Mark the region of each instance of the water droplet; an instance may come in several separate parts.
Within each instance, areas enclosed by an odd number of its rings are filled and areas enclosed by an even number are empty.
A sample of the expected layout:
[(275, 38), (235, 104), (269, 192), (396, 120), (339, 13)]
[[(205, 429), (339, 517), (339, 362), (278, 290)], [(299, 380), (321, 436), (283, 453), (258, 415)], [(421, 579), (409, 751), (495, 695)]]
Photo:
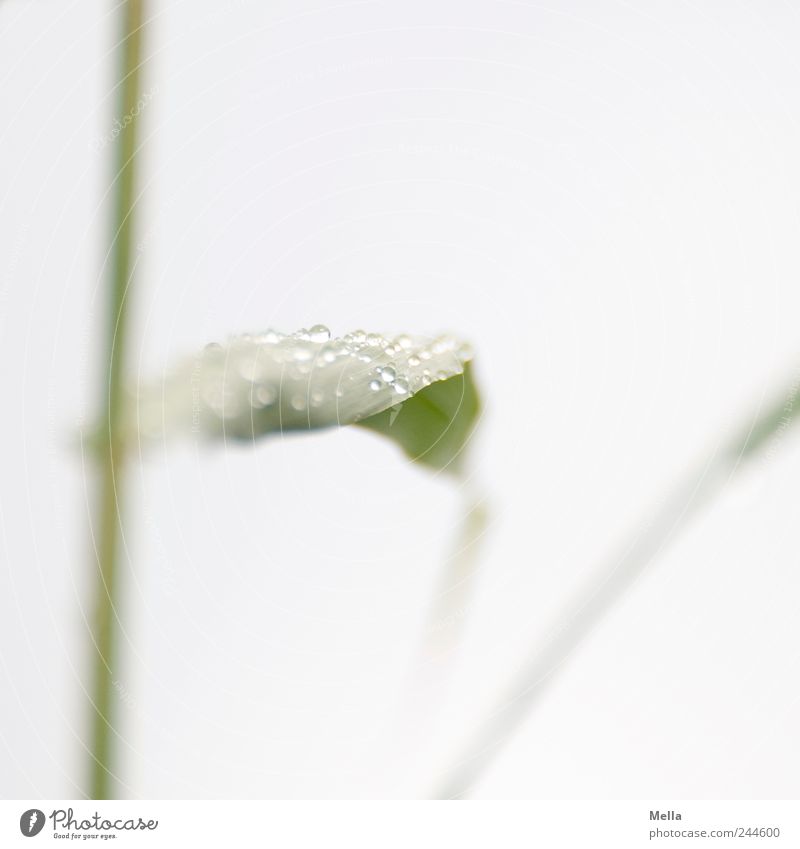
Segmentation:
[(305, 396), (299, 394), (295, 394), (291, 399), (290, 404), (294, 410), (299, 412), (305, 410), (307, 406), (307, 404)]
[(276, 398), (276, 391), (270, 386), (261, 385), (253, 388), (251, 399), (251, 405), (257, 409), (262, 409), (269, 406), (275, 402)]
[(377, 347), (381, 346), (382, 339), (380, 335), (375, 333), (371, 333), (366, 336), (365, 342), (368, 346), (373, 347)]
[(331, 333), (328, 327), (321, 324), (317, 324), (309, 329), (309, 336), (311, 341), (319, 343), (329, 341)]
[(214, 383), (214, 385), (207, 387), (203, 393), (203, 398), (207, 405), (218, 417), (229, 419), (238, 415), (239, 409), (238, 404), (235, 397), (228, 386), (221, 382)]
[(383, 384), (380, 380), (372, 379), (368, 385), (370, 390), (377, 391), (381, 389)]
[(403, 378), (398, 378), (393, 382), (393, 387), (394, 391), (398, 394), (404, 394), (408, 393), (409, 389), (409, 385), (407, 381)]
[(314, 352), (312, 347), (305, 345), (296, 345), (292, 353), (293, 359), (297, 362), (306, 362), (313, 358)]
[(396, 377), (396, 373), (395, 369), (391, 366), (386, 366), (379, 370), (381, 379), (386, 383), (390, 384), (394, 381)]
[(408, 366), (415, 367), (420, 365), (420, 359), (416, 356), (413, 355), (408, 357)]
[(254, 383), (258, 381), (264, 375), (266, 362), (259, 362), (258, 356), (245, 356), (238, 364), (238, 371), (242, 378), (249, 382)]
[(324, 403), (325, 397), (324, 393), (320, 390), (316, 390), (311, 392), (311, 407), (320, 407)]

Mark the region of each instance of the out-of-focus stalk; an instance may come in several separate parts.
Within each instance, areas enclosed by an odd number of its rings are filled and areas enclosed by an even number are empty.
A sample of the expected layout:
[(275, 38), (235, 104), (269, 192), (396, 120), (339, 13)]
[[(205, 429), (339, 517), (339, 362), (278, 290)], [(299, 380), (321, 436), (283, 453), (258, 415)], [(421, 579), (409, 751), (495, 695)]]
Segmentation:
[[(121, 519), (124, 453), (122, 437), (125, 412), (123, 388), (132, 266), (136, 174), (137, 120), (133, 118), (124, 125), (115, 142), (114, 149), (113, 216), (108, 268), (108, 310), (106, 316), (106, 365), (101, 392), (103, 424), (97, 445), (98, 489), (92, 533), (96, 558), (96, 594), (93, 624), (93, 673), (89, 751), (90, 755), (88, 796), (94, 799), (107, 799), (113, 796), (115, 730), (113, 720), (113, 697), (116, 636), (118, 621), (117, 604), (118, 562), (122, 528)], [(143, 0), (127, 0), (120, 7), (122, 19), (118, 115), (135, 117), (139, 98)]]
[(742, 464), (758, 456), (768, 458), (774, 452), (785, 431), (797, 422), (800, 403), (800, 379), (796, 376), (793, 382), (772, 404), (743, 420), (738, 432), (726, 447), (719, 449), (681, 482), (637, 528), (632, 537), (596, 569), (584, 587), (566, 604), (543, 642), (534, 646), (529, 656), (505, 688), (495, 706), (478, 725), (440, 780), (432, 795), (435, 799), (464, 797), (483, 775), (498, 753), (525, 721), (571, 655), (644, 571), (689, 524), (699, 511), (720, 494)]

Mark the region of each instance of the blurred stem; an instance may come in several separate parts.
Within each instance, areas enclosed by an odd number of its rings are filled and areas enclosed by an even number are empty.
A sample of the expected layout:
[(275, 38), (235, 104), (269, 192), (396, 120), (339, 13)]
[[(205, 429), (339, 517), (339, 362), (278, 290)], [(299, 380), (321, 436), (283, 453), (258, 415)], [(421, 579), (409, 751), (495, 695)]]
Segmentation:
[(446, 559), (436, 594), (432, 603), (417, 656), (412, 667), (412, 676), (398, 726), (392, 736), (398, 751), (404, 759), (414, 758), (420, 748), (434, 732), (447, 695), (447, 690), (458, 656), (472, 602), (471, 598), (480, 560), (480, 551), (488, 523), (489, 510), (486, 505), (486, 496), (476, 487), (464, 482), (464, 487), (462, 512), (452, 550)]
[[(438, 590), (431, 608), (417, 666), (425, 678), (441, 687), (444, 683), (445, 669), (449, 671), (460, 644), (469, 610), (473, 585), (479, 562), (480, 547), (488, 524), (488, 509), (486, 505), (486, 496), (476, 487), (464, 482), (464, 488), (462, 514), (451, 552), (446, 561)], [(419, 682), (426, 687), (432, 682), (428, 681)]]
[(796, 379), (772, 405), (746, 418), (729, 444), (719, 450), (658, 503), (652, 514), (638, 525), (635, 532), (616, 553), (599, 565), (581, 591), (567, 603), (542, 642), (537, 644), (504, 689), (502, 696), (477, 726), (439, 783), (433, 798), (457, 798), (466, 795), (484, 773), (502, 748), (522, 725), (571, 655), (641, 575), (645, 568), (682, 532), (701, 509), (719, 495), (743, 463), (758, 455), (767, 460), (776, 449), (785, 431), (795, 423), (800, 394), (800, 379)]
[[(129, 286), (132, 270), (132, 248), (134, 235), (136, 130), (138, 121), (133, 117), (121, 130), (115, 144), (113, 201), (114, 211), (109, 268), (109, 304), (106, 319), (106, 370), (102, 387), (102, 401), (107, 425), (99, 441), (99, 487), (94, 526), (96, 530), (95, 547), (97, 562), (93, 652), (94, 675), (91, 710), (89, 796), (94, 799), (111, 799), (114, 761), (113, 690), (117, 624), (117, 604), (118, 560), (122, 534), (120, 497), (122, 488), (124, 456), (122, 439), (124, 408), (123, 383), (129, 307)], [(118, 116), (135, 116), (139, 96), (143, 0), (126, 0), (122, 6), (121, 60), (118, 109)]]

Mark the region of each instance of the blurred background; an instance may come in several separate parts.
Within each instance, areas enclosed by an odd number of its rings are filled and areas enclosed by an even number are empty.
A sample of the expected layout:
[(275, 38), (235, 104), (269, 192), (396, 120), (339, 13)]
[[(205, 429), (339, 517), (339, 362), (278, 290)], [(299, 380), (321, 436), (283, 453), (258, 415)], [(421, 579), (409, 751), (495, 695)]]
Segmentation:
[[(177, 358), (231, 333), (325, 323), (334, 331), (453, 332), (471, 340), (486, 409), (471, 446), (471, 484), (487, 497), (489, 516), (472, 594), (457, 615), (465, 633), (416, 741), (399, 745), (408, 690), (421, 673), (419, 646), (463, 512), (464, 488), (407, 462), (393, 445), (357, 428), (243, 446), (157, 450), (130, 466), (124, 532), (120, 656), (115, 672), (120, 797), (362, 798), (425, 795), (532, 649), (559, 625), (558, 615), (606, 556), (643, 527), (675, 481), (728, 440), (743, 418), (800, 378), (798, 11), (786, 2), (506, 2), (455, 0), (364, 2), (152, 1), (144, 33), (137, 220), (130, 379), (158, 377)], [(98, 414), (110, 207), (120, 16), (113, 2), (2, 0), (0, 4), (0, 335), (3, 399), (0, 504), (0, 791), (6, 797), (77, 797), (86, 792), (87, 619), (94, 567), (88, 526), (94, 475), (78, 441)], [(602, 618), (471, 791), (477, 798), (790, 798), (798, 795), (798, 506), (799, 439), (788, 428), (766, 456), (744, 469)]]

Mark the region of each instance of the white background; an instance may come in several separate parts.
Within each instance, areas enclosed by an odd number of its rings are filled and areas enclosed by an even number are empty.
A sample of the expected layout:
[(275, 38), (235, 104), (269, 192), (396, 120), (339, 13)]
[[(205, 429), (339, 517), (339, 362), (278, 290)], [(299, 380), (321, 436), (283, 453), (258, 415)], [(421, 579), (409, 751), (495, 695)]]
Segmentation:
[[(151, 2), (143, 80), (141, 178), (131, 377), (158, 375), (174, 358), (234, 332), (327, 323), (337, 335), (352, 329), (458, 333), (471, 340), (487, 407), (472, 448), (474, 477), (490, 499), (490, 524), (452, 678), (424, 735), (398, 753), (392, 745), (427, 614), (461, 512), (460, 488), (407, 464), (389, 444), (356, 429), (244, 448), (154, 452), (129, 474), (123, 651), (118, 675), (123, 797), (358, 798), (423, 795), (571, 595), (609, 552), (642, 523), (672, 483), (729, 436), (743, 416), (795, 379), (800, 363), (798, 13), (789, 3), (657, 2), (228, 2)], [(0, 794), (9, 797), (75, 797), (84, 791), (84, 693), (91, 559), (88, 520), (92, 478), (75, 445), (97, 411), (105, 280), (100, 275), (109, 229), (107, 140), (114, 126), (118, 12), (110, 2), (0, 2), (0, 332), (3, 410), (0, 485)], [(487, 798), (787, 798), (798, 794), (798, 438), (788, 431), (770, 460), (747, 469), (635, 585), (573, 656), (472, 793)]]

